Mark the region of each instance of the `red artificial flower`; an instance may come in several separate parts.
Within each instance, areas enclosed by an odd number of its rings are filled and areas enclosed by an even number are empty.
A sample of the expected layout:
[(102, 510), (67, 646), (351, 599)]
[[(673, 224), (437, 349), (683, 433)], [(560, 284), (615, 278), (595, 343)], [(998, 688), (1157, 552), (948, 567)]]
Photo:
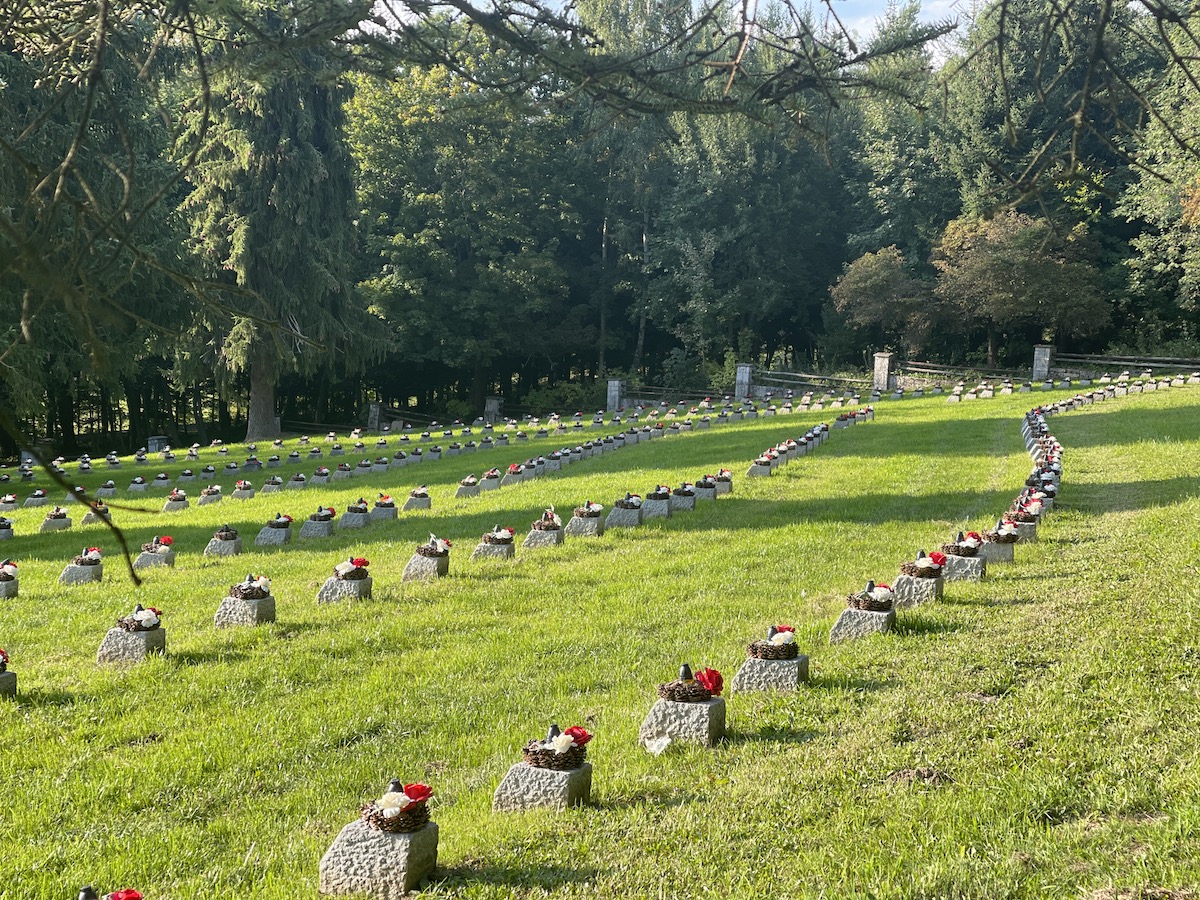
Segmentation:
[(362, 568), (369, 566), (369, 559), (361, 557), (351, 558), (351, 563), (356, 567)]
[(85, 550), (85, 553), (97, 552), (97, 553), (101, 552), (100, 548), (96, 547), (90, 547)]
[(433, 790), (422, 782), (404, 785), (404, 793), (414, 805), (425, 802), (433, 796)]
[(515, 474), (519, 471), (520, 465), (515, 463), (508, 466), (508, 472), (511, 474)]
[(153, 607), (149, 607), (148, 610), (153, 613), (157, 616), (162, 617), (162, 612), (158, 609)]
[(515, 533), (515, 529), (514, 529), (510, 527), (505, 527), (504, 530), (511, 535)]
[(135, 889), (124, 889), (118, 891), (112, 892), (106, 895), (106, 900), (142, 900), (143, 895)]
[(169, 536), (163, 536), (159, 538), (159, 544), (166, 546), (170, 546), (173, 545), (173, 537)]
[(775, 627), (777, 632), (789, 632), (794, 633), (795, 629), (794, 626), (786, 625), (776, 625)]
[(335, 509), (332, 507), (329, 507), (325, 508), (330, 514), (335, 514)]
[(972, 531), (966, 533), (966, 537), (978, 541), (982, 541), (982, 537), (979, 533)]
[(0, 648), (0, 663), (6, 664), (9, 662), (10, 658), (6, 651), (2, 648)]
[(929, 555), (929, 557), (933, 563), (939, 566), (944, 566), (946, 562), (947, 558), (945, 554), (939, 551), (935, 551)]
[(881, 589), (892, 590), (889, 584), (883, 583), (876, 583), (876, 589)]
[(572, 726), (565, 729), (562, 733), (570, 736), (575, 744), (580, 747), (584, 746), (591, 740), (593, 736), (583, 728), (578, 726)]
[(723, 688), (723, 677), (719, 671), (711, 668), (705, 668), (695, 673), (694, 678), (699, 683), (714, 696), (719, 696)]

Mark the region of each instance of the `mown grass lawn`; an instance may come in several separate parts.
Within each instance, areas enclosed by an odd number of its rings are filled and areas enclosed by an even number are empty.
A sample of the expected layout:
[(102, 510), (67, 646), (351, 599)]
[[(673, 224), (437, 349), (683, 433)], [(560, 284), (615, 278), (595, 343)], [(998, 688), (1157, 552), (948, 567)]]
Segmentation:
[[(18, 538), (0, 547), (21, 564), (21, 597), (0, 603), (0, 638), (21, 681), (19, 702), (0, 703), (0, 898), (70, 898), (86, 882), (106, 890), (137, 886), (149, 899), (315, 897), (318, 860), (340, 828), (394, 776), (434, 786), (441, 863), (427, 894), (463, 897), (1117, 897), (1122, 889), (1200, 889), (1200, 708), (1196, 696), (1200, 657), (1200, 390), (1178, 389), (1108, 401), (1051, 420), (1067, 451), (1061, 498), (1035, 544), (1018, 546), (1018, 562), (977, 585), (948, 584), (944, 602), (901, 614), (895, 634), (831, 647), (826, 637), (849, 592), (964, 528), (993, 524), (1029, 473), (1019, 417), (1041, 393), (951, 406), (936, 398), (879, 404), (877, 421), (836, 433), (815, 453), (758, 482), (741, 477), (755, 452), (832, 414), (781, 416), (642, 444), (473, 500), (451, 499), (459, 477), (563, 445), (554, 437), (335, 484), (202, 508), (171, 514), (115, 510), (133, 545), (165, 532), (176, 539), (176, 569), (150, 571), (136, 590), (121, 570), (112, 538), (99, 525), (55, 535), (31, 535), (45, 510), (16, 512)], [(639, 722), (680, 662), (718, 667), (730, 682), (750, 641), (774, 621), (791, 623), (812, 664), (812, 685), (797, 694), (729, 697), (729, 738), (712, 752), (675, 747), (653, 758), (635, 744)], [(734, 469), (736, 493), (687, 515), (503, 560), (467, 561), (480, 534), (498, 522), (523, 531), (548, 503), (563, 510), (717, 470)], [(524, 744), (553, 721), (592, 730), (593, 805), (566, 813), (492, 814), (491, 793)], [(296, 516), (385, 490), (402, 498), (418, 481), (429, 484), (435, 508), (391, 524), (271, 551), (251, 548), (254, 533), (278, 509)], [(137, 602), (164, 609), (169, 655), (129, 669), (98, 669), (93, 657), (105, 630)], [(215, 630), (211, 618), (227, 587), (252, 570), (272, 576), (280, 622), (256, 629)], [(317, 606), (314, 595), (335, 563), (351, 554), (370, 557), (374, 600)], [(431, 530), (454, 541), (450, 578), (420, 586), (399, 583), (405, 561)], [(94, 542), (107, 550), (103, 585), (63, 589), (55, 581), (68, 558)], [(227, 561), (199, 555), (215, 527), (226, 521), (243, 531), (247, 552)], [(183, 469), (183, 461), (112, 473), (120, 488), (134, 475)], [(127, 502), (157, 511), (165, 491)]]

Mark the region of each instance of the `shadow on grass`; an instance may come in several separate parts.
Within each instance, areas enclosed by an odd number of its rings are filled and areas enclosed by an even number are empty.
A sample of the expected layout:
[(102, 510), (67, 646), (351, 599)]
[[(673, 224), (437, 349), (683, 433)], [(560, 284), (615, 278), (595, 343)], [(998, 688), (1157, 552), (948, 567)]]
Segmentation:
[[(1200, 495), (1200, 476), (1180, 476), (1174, 478), (1070, 485), (1071, 510), (1083, 513), (1125, 512), (1173, 505)], [(1086, 542), (1089, 538), (1057, 539), (1063, 542)]]
[[(1136, 406), (1114, 409), (1110, 403), (1089, 406), (1049, 420), (1050, 429), (1069, 449), (1130, 444), (1140, 441), (1164, 439), (1195, 439), (1197, 410), (1195, 405), (1175, 407), (1165, 409)], [(1200, 390), (1193, 395), (1196, 402), (1200, 404)]]
[(793, 730), (785, 728), (767, 726), (753, 732), (728, 730), (719, 746), (728, 746), (732, 747), (755, 743), (790, 744), (801, 744), (809, 742), (820, 737), (820, 732), (809, 730)]
[(209, 650), (195, 650), (179, 652), (168, 650), (166, 657), (168, 662), (178, 667), (200, 665), (217, 662), (241, 661), (247, 658), (247, 654), (240, 650), (225, 648), (217, 648)]
[(813, 689), (830, 689), (856, 693), (875, 692), (892, 689), (896, 683), (891, 680), (882, 680), (866, 678), (848, 674), (810, 677), (809, 685)]
[(961, 625), (940, 621), (918, 613), (908, 612), (901, 609), (895, 630), (899, 636), (914, 635), (943, 634), (955, 633), (961, 630)]
[(50, 707), (64, 707), (73, 705), (77, 703), (88, 702), (91, 698), (82, 694), (50, 690), (39, 690), (27, 691), (19, 689), (15, 698), (2, 698), (0, 702), (13, 702), (19, 707), (33, 707), (37, 708)]

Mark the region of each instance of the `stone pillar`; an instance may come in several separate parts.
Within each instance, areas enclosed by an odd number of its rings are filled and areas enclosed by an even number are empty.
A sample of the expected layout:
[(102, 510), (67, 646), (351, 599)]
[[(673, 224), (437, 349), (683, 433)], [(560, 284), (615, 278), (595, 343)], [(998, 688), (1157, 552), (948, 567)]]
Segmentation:
[(503, 400), (501, 397), (486, 397), (485, 402), (484, 421), (486, 425), (492, 425), (501, 418), (501, 411)]
[(738, 363), (736, 370), (735, 397), (740, 399), (751, 396), (752, 384), (752, 364), (746, 363)]
[(894, 354), (890, 352), (876, 352), (874, 358), (873, 389), (879, 391), (889, 391), (894, 389), (896, 385), (895, 376), (892, 372), (892, 362)]
[(381, 405), (378, 403), (370, 403), (368, 415), (367, 428), (368, 432), (376, 432), (380, 430), (381, 414)]
[(606, 410), (609, 412), (615, 412), (619, 409), (623, 408), (623, 396), (625, 392), (626, 382), (620, 379), (608, 379)]
[(1031, 381), (1035, 383), (1044, 381), (1048, 379), (1053, 361), (1055, 347), (1051, 345), (1035, 345)]

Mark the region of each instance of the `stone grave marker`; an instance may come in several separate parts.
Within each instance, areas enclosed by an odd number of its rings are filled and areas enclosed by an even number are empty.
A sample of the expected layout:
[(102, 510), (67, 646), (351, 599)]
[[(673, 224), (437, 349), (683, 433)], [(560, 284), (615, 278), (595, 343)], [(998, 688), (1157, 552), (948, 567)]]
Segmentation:
[(166, 631), (161, 626), (160, 612), (154, 608), (143, 608), (139, 603), (131, 615), (119, 619), (116, 626), (107, 632), (98, 650), (97, 664), (121, 664), (142, 662), (151, 654), (164, 654), (166, 650)]
[(227, 525), (222, 525), (215, 533), (206, 546), (203, 555), (208, 556), (234, 556), (240, 554), (242, 549), (242, 543), (237, 531)]

